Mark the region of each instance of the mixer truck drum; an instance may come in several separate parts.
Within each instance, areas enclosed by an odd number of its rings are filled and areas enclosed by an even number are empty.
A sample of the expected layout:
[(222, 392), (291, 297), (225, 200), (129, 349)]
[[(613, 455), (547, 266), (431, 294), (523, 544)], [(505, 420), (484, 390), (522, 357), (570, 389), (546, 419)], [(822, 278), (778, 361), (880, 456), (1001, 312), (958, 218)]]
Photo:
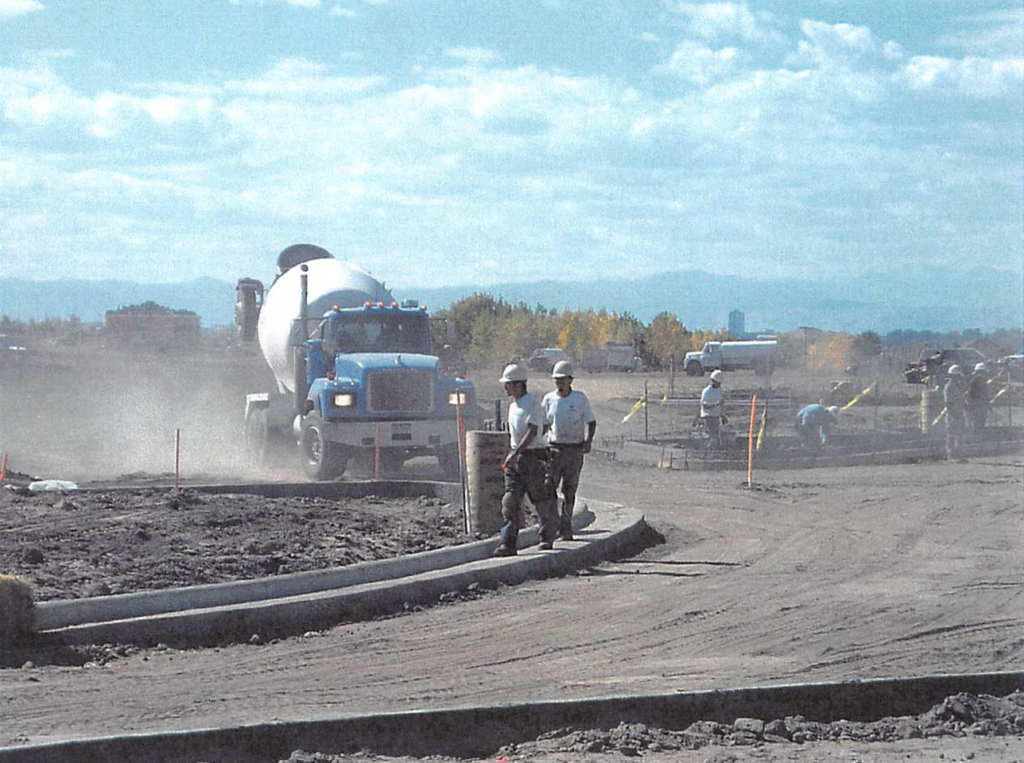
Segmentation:
[(278, 255), (277, 262), (279, 274), (283, 274), (296, 265), (312, 260), (321, 259), (334, 259), (332, 255), (326, 250), (318, 246), (310, 244), (295, 244), (286, 248)]

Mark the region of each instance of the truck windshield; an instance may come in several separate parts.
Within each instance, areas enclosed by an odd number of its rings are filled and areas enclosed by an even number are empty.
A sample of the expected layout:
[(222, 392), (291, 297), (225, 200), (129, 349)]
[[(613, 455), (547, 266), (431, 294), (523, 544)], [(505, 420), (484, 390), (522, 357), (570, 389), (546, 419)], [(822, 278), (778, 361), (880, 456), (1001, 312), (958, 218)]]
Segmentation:
[(430, 341), (428, 323), (425, 315), (382, 311), (378, 313), (354, 315), (342, 315), (331, 322), (326, 350), (335, 353), (387, 352), (398, 352), (430, 354)]

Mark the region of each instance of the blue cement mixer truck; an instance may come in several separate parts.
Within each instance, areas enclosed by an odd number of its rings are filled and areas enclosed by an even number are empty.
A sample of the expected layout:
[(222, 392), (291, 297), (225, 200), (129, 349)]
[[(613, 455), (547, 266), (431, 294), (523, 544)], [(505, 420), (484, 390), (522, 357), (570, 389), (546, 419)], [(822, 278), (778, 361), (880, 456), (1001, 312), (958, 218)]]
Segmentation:
[(297, 452), (304, 471), (315, 480), (329, 480), (341, 475), (352, 458), (372, 459), (385, 472), (396, 472), (409, 457), (434, 455), (447, 476), (459, 477), (458, 416), (462, 413), (464, 430), (477, 427), (479, 416), (473, 384), (466, 379), (442, 376), (438, 359), (432, 352), (429, 319), (426, 310), (410, 300), (399, 304), (383, 284), (355, 266), (336, 260), (327, 250), (305, 243), (286, 248), (278, 257), (279, 274), (268, 290), (256, 279), (240, 279), (236, 286), (236, 323), (241, 341), (257, 341), (276, 379), (277, 389), (245, 395), (245, 447), (253, 466), (277, 466), (282, 453)]

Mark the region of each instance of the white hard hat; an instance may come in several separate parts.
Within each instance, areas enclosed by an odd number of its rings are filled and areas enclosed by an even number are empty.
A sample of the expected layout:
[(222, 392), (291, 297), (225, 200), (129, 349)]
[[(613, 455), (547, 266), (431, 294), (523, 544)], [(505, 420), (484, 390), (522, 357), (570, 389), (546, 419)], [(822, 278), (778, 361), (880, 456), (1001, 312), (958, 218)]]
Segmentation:
[(527, 381), (528, 375), (527, 369), (523, 366), (519, 364), (509, 364), (504, 369), (501, 378), (498, 380), (503, 383), (522, 381)]
[(710, 379), (713, 381), (720, 381), (724, 378), (724, 373), (719, 368), (710, 374)]
[(973, 369), (977, 372), (986, 371), (987, 369), (986, 363), (982, 362), (978, 362)]
[(840, 412), (838, 406), (831, 406), (826, 409), (830, 414), (836, 415)]
[(556, 379), (559, 378), (574, 378), (574, 371), (571, 362), (562, 360), (556, 363), (552, 370), (551, 377)]
[(958, 364), (954, 364), (949, 367), (948, 372), (949, 375), (955, 375), (957, 376), (962, 375), (962, 369)]

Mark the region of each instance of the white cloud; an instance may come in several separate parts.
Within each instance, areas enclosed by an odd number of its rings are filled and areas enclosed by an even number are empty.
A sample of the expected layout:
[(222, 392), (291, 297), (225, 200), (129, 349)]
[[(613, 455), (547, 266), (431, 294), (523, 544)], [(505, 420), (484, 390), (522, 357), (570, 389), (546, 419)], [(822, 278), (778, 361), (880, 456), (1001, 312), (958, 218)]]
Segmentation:
[(962, 17), (956, 20), (957, 31), (940, 37), (935, 41), (938, 46), (952, 48), (970, 55), (995, 58), (1010, 58), (1019, 56), (1024, 46), (1024, 6), (1019, 5), (1015, 8), (993, 11), (973, 16)]
[(688, 18), (688, 30), (699, 37), (709, 40), (716, 40), (724, 38), (738, 38), (745, 41), (765, 41), (776, 36), (775, 31), (771, 28), (774, 23), (774, 16), (768, 12), (753, 13), (746, 3), (722, 2), (701, 3), (677, 2), (676, 9)]
[(973, 97), (986, 97), (1019, 94), (1024, 86), (1024, 59), (1018, 58), (997, 60), (973, 57), (958, 59), (930, 56), (916, 56), (911, 58), (896, 77), (914, 90), (953, 89)]
[(44, 10), (46, 6), (42, 3), (35, 0), (0, 0), (0, 17), (13, 17)]
[(702, 43), (693, 41), (684, 41), (678, 45), (668, 61), (654, 70), (674, 74), (701, 86), (720, 80), (734, 72), (739, 64), (745, 57), (736, 47), (729, 47), (715, 51)]
[(382, 77), (341, 77), (327, 76), (327, 66), (301, 58), (289, 58), (278, 61), (260, 77), (246, 80), (230, 80), (225, 83), (224, 90), (250, 96), (267, 97), (295, 97), (340, 98), (372, 88), (384, 82)]
[(340, 5), (335, 5), (329, 13), (333, 16), (339, 16), (353, 18), (358, 15), (353, 10), (341, 7)]

